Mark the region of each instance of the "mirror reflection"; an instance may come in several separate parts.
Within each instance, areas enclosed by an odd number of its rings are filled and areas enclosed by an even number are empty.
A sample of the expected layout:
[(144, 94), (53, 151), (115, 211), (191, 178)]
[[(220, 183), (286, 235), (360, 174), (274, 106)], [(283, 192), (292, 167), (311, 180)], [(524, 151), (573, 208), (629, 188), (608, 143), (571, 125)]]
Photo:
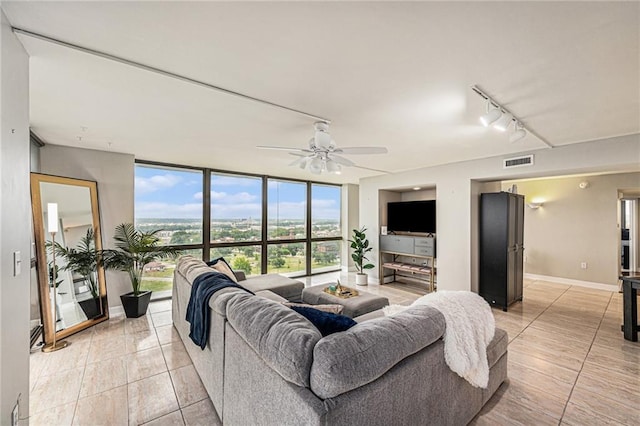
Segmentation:
[(97, 263), (97, 254), (101, 247), (96, 182), (36, 174), (32, 176), (32, 194), (33, 204), (42, 316), (45, 329), (45, 339), (47, 343), (52, 337), (55, 328), (57, 338), (66, 336), (107, 319), (106, 287), (104, 281), (104, 273)]

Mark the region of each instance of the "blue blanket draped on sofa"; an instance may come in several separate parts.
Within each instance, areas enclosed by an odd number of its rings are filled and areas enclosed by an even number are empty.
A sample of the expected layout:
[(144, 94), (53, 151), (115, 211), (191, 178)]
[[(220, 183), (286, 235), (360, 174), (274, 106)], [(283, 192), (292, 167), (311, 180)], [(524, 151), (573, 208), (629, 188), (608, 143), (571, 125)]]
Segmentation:
[(233, 287), (241, 289), (253, 294), (254, 293), (237, 284), (226, 275), (218, 272), (207, 272), (197, 277), (193, 282), (190, 298), (187, 308), (186, 319), (190, 324), (190, 332), (189, 336), (193, 342), (204, 350), (206, 346), (209, 333), (210, 318), (209, 301), (212, 295), (216, 292), (224, 288)]

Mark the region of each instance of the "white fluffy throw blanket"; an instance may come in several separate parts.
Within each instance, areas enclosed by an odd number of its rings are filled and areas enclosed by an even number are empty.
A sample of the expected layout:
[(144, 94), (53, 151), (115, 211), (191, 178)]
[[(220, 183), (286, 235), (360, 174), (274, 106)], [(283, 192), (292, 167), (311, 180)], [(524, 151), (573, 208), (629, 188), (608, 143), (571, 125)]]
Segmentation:
[[(446, 326), (443, 337), (445, 360), (450, 369), (476, 387), (487, 388), (489, 378), (489, 368), (486, 351), (488, 345), (494, 337), (495, 329), (495, 321), (490, 306), (483, 298), (476, 294), (468, 291), (440, 291), (428, 294), (416, 300), (411, 306), (421, 305), (428, 305), (440, 311), (445, 318)], [(408, 309), (410, 306), (392, 305), (384, 308), (385, 315), (390, 316)]]

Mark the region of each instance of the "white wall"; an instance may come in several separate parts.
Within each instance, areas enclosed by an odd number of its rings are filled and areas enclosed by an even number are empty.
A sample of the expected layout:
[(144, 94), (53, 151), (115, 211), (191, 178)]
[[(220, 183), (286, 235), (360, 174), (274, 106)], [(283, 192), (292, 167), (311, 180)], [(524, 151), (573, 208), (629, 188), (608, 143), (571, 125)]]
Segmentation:
[[(535, 210), (525, 207), (524, 234), (524, 242), (526, 259), (525, 268), (526, 273), (583, 281), (615, 286), (618, 280), (619, 243), (620, 237), (618, 206), (618, 194), (621, 189), (640, 188), (640, 173), (628, 173), (583, 177), (572, 177), (502, 182), (503, 191), (513, 184), (517, 184), (519, 194), (523, 194), (527, 203), (535, 199), (544, 201), (544, 205)], [(579, 189), (579, 182), (588, 181), (589, 185), (584, 189)], [(587, 269), (580, 269), (581, 262), (587, 262)]]
[[(360, 183), (360, 225), (379, 232), (380, 217), (379, 208), (379, 191), (413, 186), (428, 182), (437, 189), (438, 288), (446, 290), (468, 290), (477, 286), (475, 272), (472, 272), (472, 258), (477, 255), (477, 241), (472, 239), (477, 225), (477, 215), (472, 216), (473, 204), (477, 198), (478, 189), (473, 181), (486, 181), (607, 171), (612, 170), (639, 171), (640, 167), (640, 134), (632, 135), (529, 152), (535, 154), (535, 166), (505, 170), (502, 167), (503, 156), (432, 167), (362, 179)], [(370, 239), (375, 248), (371, 257), (374, 264), (378, 264), (378, 238), (372, 235)], [(373, 277), (378, 273), (378, 267), (369, 271)]]
[[(133, 155), (50, 145), (41, 148), (41, 173), (97, 181), (103, 248), (113, 248), (113, 235), (115, 227), (121, 223), (134, 222), (134, 159)], [(110, 309), (116, 307), (121, 306), (120, 295), (131, 291), (130, 281), (124, 273), (117, 271), (107, 271), (106, 276), (108, 299)]]
[[(27, 53), (12, 32), (4, 13), (0, 12), (0, 43), (1, 47), (0, 84), (1, 88), (0, 167), (0, 205), (0, 368), (0, 424), (9, 425), (11, 421), (11, 412), (20, 393), (20, 418), (28, 417), (29, 398), (29, 368), (30, 262), (31, 216), (29, 182), (30, 155), (29, 126), (29, 59)], [(13, 276), (13, 254), (20, 250), (22, 260), (20, 276)]]
[(341, 263), (343, 271), (355, 271), (355, 266), (351, 256), (350, 244), (347, 240), (351, 238), (353, 229), (359, 228), (359, 186), (351, 184), (343, 184), (341, 194), (342, 216), (342, 229), (343, 241), (341, 255)]

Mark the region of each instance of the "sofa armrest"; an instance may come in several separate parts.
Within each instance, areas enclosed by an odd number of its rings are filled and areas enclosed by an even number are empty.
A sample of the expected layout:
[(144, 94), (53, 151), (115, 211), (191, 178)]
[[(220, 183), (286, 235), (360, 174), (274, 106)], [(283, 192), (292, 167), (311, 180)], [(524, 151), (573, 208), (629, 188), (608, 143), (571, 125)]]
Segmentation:
[(241, 270), (233, 270), (234, 275), (235, 275), (238, 282), (243, 281), (247, 280), (245, 272)]

